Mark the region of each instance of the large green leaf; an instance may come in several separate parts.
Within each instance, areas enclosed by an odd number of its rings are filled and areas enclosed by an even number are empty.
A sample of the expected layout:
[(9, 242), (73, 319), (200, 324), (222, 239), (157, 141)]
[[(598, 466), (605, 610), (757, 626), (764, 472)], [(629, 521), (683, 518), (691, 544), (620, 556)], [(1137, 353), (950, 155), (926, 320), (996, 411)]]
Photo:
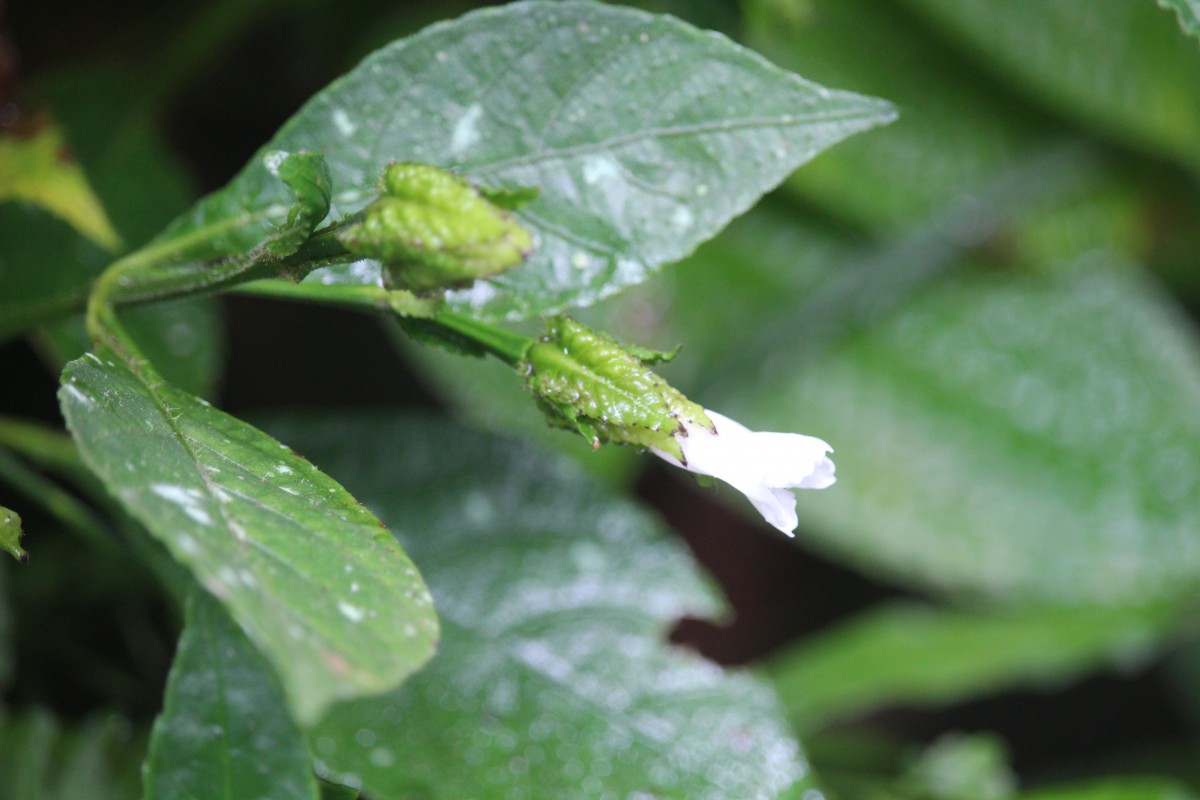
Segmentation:
[(155, 725), (144, 775), (145, 799), (234, 800), (261, 798), (273, 800), (317, 799), (317, 785), (304, 737), (288, 715), (281, 688), (267, 664), (216, 601), (199, 589), (189, 599), (186, 623), (169, 680), (162, 713)]
[(1200, 37), (1200, 0), (1157, 0), (1160, 6), (1172, 10), (1176, 13), (1181, 28), (1190, 35)]
[(1106, 665), (1126, 668), (1146, 660), (1174, 617), (1160, 609), (1046, 608), (1011, 611), (960, 611), (910, 604), (894, 604), (877, 609), (803, 642), (773, 659), (769, 672), (794, 724), (809, 730), (846, 716), (890, 704), (941, 705), (1009, 688), (1015, 684), (1053, 688), (1090, 669)]
[[(922, 290), (896, 311), (805, 357), (786, 347), (758, 356), (758, 382), (729, 382), (726, 402), (705, 398), (754, 427), (818, 434), (836, 446), (840, 481), (831, 491), (801, 495), (801, 518), (809, 520), (808, 539), (829, 551), (897, 579), (933, 588), (983, 594), (1006, 600), (1133, 602), (1194, 589), (1200, 564), (1200, 521), (1192, 490), (1200, 470), (1200, 423), (1190, 410), (1200, 404), (1200, 357), (1192, 330), (1181, 323), (1176, 309), (1137, 271), (1095, 255), (1047, 277), (968, 273)], [(811, 319), (796, 319), (789, 335), (802, 338)]]
[(1082, 121), (1122, 137), (1138, 147), (1160, 151), (1200, 169), (1200, 94), (1195, 90), (1200, 78), (1200, 50), (1192, 40), (1180, 36), (1176, 23), (1147, 0), (1042, 0), (1030, 3), (997, 3), (990, 0), (904, 0), (905, 4), (923, 14), (983, 56), (1000, 75), (1041, 98), (1055, 112), (1074, 115)]
[[(588, 2), (524, 2), (476, 12), (385, 47), (311, 100), (263, 149), (323, 152), (333, 173), (335, 216), (357, 211), (373, 197), (380, 172), (389, 161), (410, 160), (451, 168), (489, 187), (538, 187), (541, 195), (518, 214), (536, 234), (536, 252), (526, 264), (500, 278), (452, 295), (452, 306), (489, 318), (528, 316), (590, 302), (644, 279), (659, 266), (683, 257), (819, 151), (856, 132), (892, 119), (888, 104), (845, 92), (829, 91), (776, 68), (721, 36), (702, 33), (672, 18)], [(252, 247), (280, 219), (282, 195), (259, 153), (225, 189), (206, 199), (165, 231), (157, 246), (179, 258), (210, 257)], [(310, 281), (377, 280), (378, 272), (361, 266), (320, 272)]]
[(398, 691), (374, 700), (340, 703), (310, 735), (322, 773), (379, 798), (545, 798), (578, 797), (744, 798), (797, 797), (811, 781), (769, 689), (745, 675), (733, 674), (665, 644), (666, 629), (683, 614), (711, 614), (717, 605), (679, 544), (664, 538), (647, 515), (594, 485), (566, 462), (480, 434), (429, 421), (363, 417), (354, 420), (284, 421), (271, 426), (345, 480), (378, 511), (423, 566), (443, 617), (443, 652)]
[(379, 522), (339, 486), (281, 443), (170, 385), (135, 375), (123, 367), (90, 354), (66, 367), (60, 396), (63, 411), (85, 462), (120, 500), (223, 603), (280, 674), (291, 707), (301, 721), (310, 724), (332, 700), (387, 690), (398, 684), (430, 656), (438, 632), (430, 598), (415, 568)]

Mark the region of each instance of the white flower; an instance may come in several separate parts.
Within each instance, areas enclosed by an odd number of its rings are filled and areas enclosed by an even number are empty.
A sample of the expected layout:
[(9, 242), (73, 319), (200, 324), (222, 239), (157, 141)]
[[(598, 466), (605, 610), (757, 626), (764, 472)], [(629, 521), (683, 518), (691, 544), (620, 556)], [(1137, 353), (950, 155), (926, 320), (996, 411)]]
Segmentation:
[(707, 414), (716, 427), (716, 434), (699, 425), (686, 424), (687, 435), (677, 437), (687, 463), (683, 465), (673, 456), (656, 448), (651, 448), (660, 458), (695, 473), (720, 479), (744, 494), (769, 523), (791, 537), (797, 525), (796, 498), (789, 489), (797, 488), (823, 489), (835, 483), (835, 466), (827, 454), (833, 452), (829, 444), (818, 438), (799, 434), (753, 431), (731, 419), (707, 409)]

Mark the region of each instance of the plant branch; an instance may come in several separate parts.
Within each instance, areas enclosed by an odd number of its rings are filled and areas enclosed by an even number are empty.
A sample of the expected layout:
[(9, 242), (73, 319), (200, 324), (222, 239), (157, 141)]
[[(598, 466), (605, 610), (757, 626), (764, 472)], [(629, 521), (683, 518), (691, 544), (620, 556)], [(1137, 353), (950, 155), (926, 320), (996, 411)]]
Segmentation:
[(390, 312), (419, 319), (423, 324), (444, 330), (477, 346), (511, 366), (515, 366), (523, 360), (528, 349), (534, 340), (522, 334), (486, 323), (455, 312), (436, 310), (431, 302), (420, 299), (405, 291), (388, 289), (373, 285), (331, 285), (309, 284), (273, 280), (246, 284), (235, 289), (240, 294), (278, 299), (312, 302), (379, 312)]

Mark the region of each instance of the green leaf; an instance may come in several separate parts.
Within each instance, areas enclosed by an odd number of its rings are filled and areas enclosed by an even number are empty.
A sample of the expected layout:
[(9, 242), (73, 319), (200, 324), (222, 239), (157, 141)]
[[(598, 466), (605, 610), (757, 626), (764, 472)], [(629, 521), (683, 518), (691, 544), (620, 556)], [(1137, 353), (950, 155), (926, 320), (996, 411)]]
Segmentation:
[(1176, 14), (1181, 28), (1187, 33), (1193, 36), (1200, 37), (1200, 0), (1157, 0), (1158, 4), (1165, 9), (1173, 10)]
[(357, 416), (352, 420), (291, 420), (271, 426), (346, 480), (380, 512), (423, 566), (443, 617), (443, 652), (399, 690), (370, 701), (340, 703), (310, 735), (321, 773), (380, 798), (553, 798), (602, 795), (690, 798), (799, 796), (811, 781), (768, 689), (745, 674), (730, 674), (693, 655), (665, 645), (666, 630), (682, 615), (712, 614), (717, 604), (685, 552), (637, 508), (616, 498), (561, 461), (493, 438), (428, 420)]
[(438, 630), (430, 599), (418, 572), (379, 522), (336, 484), (288, 448), (246, 424), (167, 384), (141, 379), (123, 367), (90, 354), (66, 367), (60, 398), (64, 414), (85, 462), (115, 495), (226, 607), (280, 674), (292, 710), (302, 723), (311, 723), (334, 700), (392, 689), (430, 657)]
[[(450, 168), (491, 189), (538, 188), (541, 195), (517, 214), (536, 235), (536, 251), (525, 265), (497, 279), (451, 295), (451, 306), (490, 319), (532, 316), (593, 301), (641, 281), (660, 266), (679, 259), (742, 212), (799, 165), (845, 137), (893, 118), (887, 103), (819, 87), (780, 70), (720, 36), (703, 33), (675, 20), (630, 9), (585, 2), (524, 2), (473, 13), (385, 47), (314, 98), (266, 146), (266, 150), (324, 152), (333, 175), (335, 216), (357, 212), (374, 197), (377, 179), (387, 163), (402, 160)], [(158, 244), (216, 256), (253, 246), (278, 220), (280, 196), (259, 155), (225, 189), (205, 200), (166, 231)], [(351, 270), (323, 270), (312, 281), (373, 280), (378, 273), (356, 266)]]
[[(91, 68), (58, 76), (36, 87), (63, 127), (72, 152), (124, 244), (131, 248), (141, 245), (184, 208), (194, 196), (190, 182), (148, 119), (135, 111), (129, 76)], [(91, 282), (113, 258), (113, 254), (76, 232), (68, 223), (35, 206), (0, 202), (0, 341), (34, 324), (80, 310)]]
[(821, 82), (886, 97), (903, 110), (897, 122), (867, 137), (850, 140), (793, 175), (785, 186), (842, 217), (873, 230), (893, 231), (926, 219), (929, 214), (998, 175), (1030, 151), (1045, 147), (1062, 133), (1000, 90), (977, 67), (959, 58), (902, 10), (877, 0), (806, 0), (800, 13), (788, 14), (789, 6), (774, 0), (749, 0), (743, 5), (751, 44), (784, 67)]
[(88, 183), (81, 167), (71, 158), (61, 129), (52, 122), (46, 122), (28, 136), (11, 133), (0, 136), (0, 203), (16, 201), (31, 203), (41, 207), (68, 223), (78, 232), (106, 250), (115, 251), (121, 247), (121, 241)]
[(331, 203), (332, 179), (324, 157), (318, 153), (289, 153), (278, 152), (266, 154), (266, 167), (291, 190), (293, 195), (284, 224), (280, 228), (279, 234), (266, 244), (267, 251), (273, 255), (282, 257), (295, 253), (328, 214)]
[(900, 309), (804, 355), (794, 345), (814, 323), (810, 318), (794, 320), (789, 346), (760, 352), (756, 382), (725, 381), (726, 400), (706, 396), (703, 402), (758, 429), (802, 431), (823, 437), (837, 449), (839, 483), (833, 490), (800, 495), (801, 535), (824, 550), (895, 580), (947, 592), (978, 594), (1005, 601), (1073, 603), (1138, 603), (1194, 590), (1200, 559), (1193, 532), (1200, 523), (1191, 488), (1200, 469), (1200, 422), (1187, 410), (1200, 403), (1200, 355), (1192, 332), (1147, 277), (1102, 256), (1089, 256), (1053, 275), (1017, 276), (978, 272), (944, 280), (917, 293)]
[(1014, 611), (952, 610), (907, 603), (882, 606), (807, 640), (773, 659), (768, 670), (795, 726), (807, 730), (821, 727), (833, 721), (886, 705), (940, 706), (1019, 685), (1053, 689), (1095, 668), (1105, 666), (1127, 668), (1147, 661), (1176, 618), (1166, 609), (1034, 608)]
[(23, 535), (21, 519), (16, 512), (0, 505), (0, 549), (6, 552), (19, 561), (24, 561), (28, 560), (28, 555), (24, 549), (20, 547), (20, 541)]
[(34, 711), (18, 717), (0, 720), (0, 797), (27, 800), (135, 800), (140, 797), (138, 769), (143, 743), (131, 737), (127, 721), (111, 714), (107, 719), (92, 719), (66, 727), (45, 711)]
[(1041, 99), (1055, 113), (1073, 115), (1088, 126), (1096, 126), (1139, 147), (1161, 152), (1200, 169), (1200, 95), (1194, 90), (1200, 78), (1200, 48), (1179, 33), (1176, 25), (1147, 0), (1048, 0), (1032, 3), (996, 3), (989, 0), (904, 0), (907, 4), (979, 54), (1000, 76)]
[(1019, 795), (1020, 800), (1195, 800), (1197, 795), (1182, 785), (1168, 779), (1153, 777), (1110, 777), (1098, 779), (1088, 783), (1072, 784), (1035, 790)]
[(169, 679), (162, 713), (155, 724), (144, 774), (145, 800), (188, 798), (192, 800), (217, 800), (317, 798), (317, 787), (304, 737), (287, 714), (283, 693), (273, 672), (217, 601), (199, 589), (189, 598), (186, 622)]

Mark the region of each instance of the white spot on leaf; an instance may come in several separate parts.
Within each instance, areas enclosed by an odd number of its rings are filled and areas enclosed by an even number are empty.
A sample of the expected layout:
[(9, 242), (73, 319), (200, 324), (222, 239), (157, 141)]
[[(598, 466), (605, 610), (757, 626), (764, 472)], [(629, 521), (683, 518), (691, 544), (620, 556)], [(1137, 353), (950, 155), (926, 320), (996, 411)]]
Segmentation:
[(483, 108), (477, 103), (472, 103), (456, 124), (451, 138), (450, 147), (451, 154), (458, 155), (477, 142), (480, 137), (478, 123), (483, 113)]
[(353, 622), (359, 622), (364, 618), (365, 614), (364, 610), (344, 601), (338, 601), (338, 610), (348, 619)]
[(350, 137), (356, 132), (357, 126), (350, 118), (346, 111), (342, 109), (336, 109), (333, 113), (332, 120), (339, 133), (344, 137)]

